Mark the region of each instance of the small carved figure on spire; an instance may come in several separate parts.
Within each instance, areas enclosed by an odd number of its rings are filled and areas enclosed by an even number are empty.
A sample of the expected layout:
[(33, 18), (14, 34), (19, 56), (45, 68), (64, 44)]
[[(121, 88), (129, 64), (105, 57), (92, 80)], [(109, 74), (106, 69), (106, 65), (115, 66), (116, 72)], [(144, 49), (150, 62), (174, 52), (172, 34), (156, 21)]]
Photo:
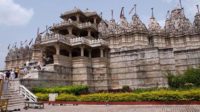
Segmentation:
[(200, 14), (199, 5), (196, 5), (197, 9), (197, 13)]
[(151, 8), (152, 13), (151, 18), (154, 18), (154, 8)]
[(111, 20), (115, 19), (113, 18), (114, 14), (113, 9), (112, 8), (111, 13)]

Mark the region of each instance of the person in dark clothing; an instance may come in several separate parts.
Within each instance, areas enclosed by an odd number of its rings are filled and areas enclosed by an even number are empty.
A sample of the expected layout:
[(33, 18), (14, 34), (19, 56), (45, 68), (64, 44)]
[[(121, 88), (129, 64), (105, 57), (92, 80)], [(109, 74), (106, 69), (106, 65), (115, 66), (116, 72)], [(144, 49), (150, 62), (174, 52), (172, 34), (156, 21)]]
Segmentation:
[(6, 71), (5, 75), (6, 73), (6, 78), (9, 79), (10, 77), (10, 73), (11, 75), (10, 71)]

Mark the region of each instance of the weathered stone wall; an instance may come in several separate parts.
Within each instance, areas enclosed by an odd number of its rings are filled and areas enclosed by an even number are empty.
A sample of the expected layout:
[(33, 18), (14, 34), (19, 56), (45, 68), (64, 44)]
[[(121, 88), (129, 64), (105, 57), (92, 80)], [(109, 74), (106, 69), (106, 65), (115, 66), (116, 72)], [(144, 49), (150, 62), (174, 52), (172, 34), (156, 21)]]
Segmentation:
[(109, 88), (109, 84), (110, 86), (109, 81), (110, 74), (109, 71), (109, 63), (107, 58), (105, 57), (103, 58), (93, 58), (92, 61), (92, 76), (94, 77), (90, 77), (93, 79), (90, 79), (94, 81), (93, 82), (91, 86), (93, 86), (95, 90), (108, 90)]
[[(132, 88), (142, 88), (160, 86), (166, 86), (166, 79), (164, 75), (161, 70), (161, 69), (165, 70), (168, 68), (164, 68), (167, 66), (163, 59), (160, 61), (160, 54), (162, 54), (166, 51), (161, 51), (157, 48), (147, 48), (149, 49), (144, 49), (132, 50), (120, 52), (111, 53), (110, 60), (110, 66), (111, 76), (112, 88), (120, 88), (126, 85), (127, 85)], [(172, 60), (170, 64), (172, 64), (174, 60)], [(162, 59), (164, 57), (162, 56), (161, 56)], [(170, 57), (173, 58), (173, 57), (174, 56)]]
[(91, 59), (90, 61), (88, 57), (76, 57), (72, 59), (72, 69), (73, 79), (72, 77), (73, 81), (73, 84), (78, 85), (91, 85), (92, 79), (92, 70)]
[(73, 83), (69, 80), (65, 80), (51, 79), (21, 79), (20, 81), (22, 85), (23, 85), (29, 89), (31, 89), (35, 87), (50, 87), (61, 86), (66, 85), (64, 86), (69, 85), (70, 85)]
[(182, 50), (176, 51), (174, 52), (175, 58), (176, 64), (175, 62), (176, 70), (176, 71), (181, 73), (189, 68), (196, 68), (200, 66), (200, 57), (199, 59), (200, 55), (200, 50), (198, 47), (198, 49)]

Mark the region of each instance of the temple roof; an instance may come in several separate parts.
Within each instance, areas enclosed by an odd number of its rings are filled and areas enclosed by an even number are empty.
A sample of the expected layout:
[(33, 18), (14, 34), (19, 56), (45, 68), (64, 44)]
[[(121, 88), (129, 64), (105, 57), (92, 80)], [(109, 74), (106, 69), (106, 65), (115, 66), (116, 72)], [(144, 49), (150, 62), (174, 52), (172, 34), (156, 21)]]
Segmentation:
[(60, 16), (61, 18), (70, 17), (72, 15), (78, 14), (77, 13), (82, 15), (85, 16), (83, 12), (78, 8), (74, 7), (74, 9), (67, 11), (60, 15), (62, 16)]

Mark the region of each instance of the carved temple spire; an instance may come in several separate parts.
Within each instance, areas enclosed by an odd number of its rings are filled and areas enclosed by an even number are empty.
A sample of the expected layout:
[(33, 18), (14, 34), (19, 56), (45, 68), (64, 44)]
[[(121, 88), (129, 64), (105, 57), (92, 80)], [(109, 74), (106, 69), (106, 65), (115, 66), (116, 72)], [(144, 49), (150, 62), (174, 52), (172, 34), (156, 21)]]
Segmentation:
[(199, 5), (196, 5), (197, 9), (197, 12), (194, 18), (193, 27), (195, 33), (199, 33), (200, 31), (200, 16)]
[(153, 8), (151, 8), (152, 13), (151, 16), (150, 21), (148, 26), (149, 28), (149, 32), (152, 33), (160, 33), (161, 31), (161, 27), (157, 21), (154, 16)]
[(147, 31), (147, 29), (144, 23), (140, 20), (139, 15), (138, 17), (136, 10), (137, 12), (136, 7), (137, 6), (135, 3), (134, 7), (135, 11), (133, 17), (132, 15), (131, 28), (133, 31)]

